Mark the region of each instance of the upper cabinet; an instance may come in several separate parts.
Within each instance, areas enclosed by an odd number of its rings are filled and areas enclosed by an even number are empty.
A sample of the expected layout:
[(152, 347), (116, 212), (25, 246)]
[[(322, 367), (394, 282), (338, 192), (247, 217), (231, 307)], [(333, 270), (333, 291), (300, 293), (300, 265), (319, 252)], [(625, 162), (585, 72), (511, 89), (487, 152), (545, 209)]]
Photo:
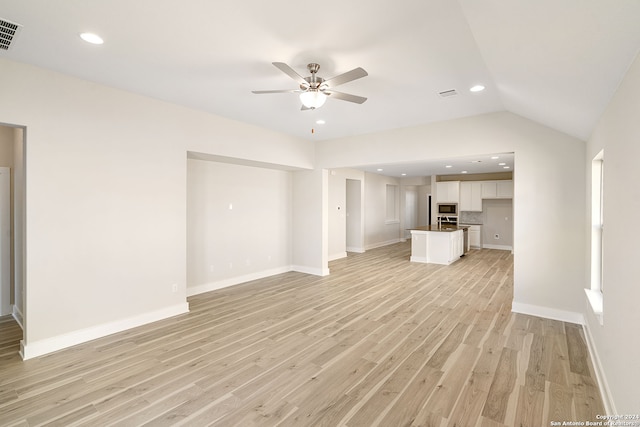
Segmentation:
[(436, 203), (459, 203), (460, 193), (460, 181), (445, 181), (443, 182), (436, 182)]
[(482, 197), (483, 199), (482, 187), (483, 183), (474, 181), (460, 182), (460, 192), (459, 211), (482, 211)]
[(497, 181), (497, 198), (513, 198), (514, 191), (514, 187), (512, 179), (507, 181)]
[(483, 181), (481, 189), (482, 197), (484, 199), (490, 199), (513, 198), (513, 180), (502, 180), (500, 181)]

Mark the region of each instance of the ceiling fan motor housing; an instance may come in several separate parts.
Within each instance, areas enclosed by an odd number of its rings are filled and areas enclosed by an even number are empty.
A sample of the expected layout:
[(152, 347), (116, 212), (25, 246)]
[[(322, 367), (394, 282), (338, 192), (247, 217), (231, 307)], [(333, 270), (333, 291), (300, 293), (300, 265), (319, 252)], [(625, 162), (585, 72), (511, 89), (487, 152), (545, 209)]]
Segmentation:
[(329, 95), (336, 99), (361, 104), (367, 100), (367, 98), (340, 92), (334, 90), (333, 87), (367, 76), (368, 74), (365, 70), (360, 67), (326, 80), (316, 75), (321, 66), (316, 63), (310, 63), (306, 66), (311, 76), (303, 77), (285, 63), (279, 62), (273, 62), (272, 64), (297, 82), (300, 89), (292, 90), (279, 90), (251, 91), (256, 94), (279, 93), (300, 93), (300, 97), (303, 104), (303, 109), (311, 109), (320, 107)]

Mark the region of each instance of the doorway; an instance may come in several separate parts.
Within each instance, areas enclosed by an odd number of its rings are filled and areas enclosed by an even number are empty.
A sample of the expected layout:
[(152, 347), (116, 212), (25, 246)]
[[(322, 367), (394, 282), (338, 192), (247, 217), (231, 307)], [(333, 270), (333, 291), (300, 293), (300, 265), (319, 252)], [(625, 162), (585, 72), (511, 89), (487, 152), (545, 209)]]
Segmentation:
[(25, 152), (25, 143), (26, 129), (21, 126), (0, 123), (0, 289), (0, 315), (13, 317), (22, 329), (24, 340), (25, 305), (25, 260), (26, 256), (25, 243)]

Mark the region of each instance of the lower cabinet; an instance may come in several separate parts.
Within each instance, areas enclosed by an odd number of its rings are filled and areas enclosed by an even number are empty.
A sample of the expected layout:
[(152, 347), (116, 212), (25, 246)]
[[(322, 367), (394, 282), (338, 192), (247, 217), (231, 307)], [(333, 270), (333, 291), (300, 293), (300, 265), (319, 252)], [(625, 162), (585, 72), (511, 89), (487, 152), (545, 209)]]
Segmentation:
[(412, 251), (410, 261), (414, 262), (429, 263), (448, 265), (458, 260), (464, 254), (464, 238), (462, 230), (441, 232), (443, 231), (427, 231), (411, 230), (412, 246)]
[(482, 237), (481, 227), (483, 226), (479, 225), (471, 225), (468, 232), (470, 234), (468, 235), (469, 241), (469, 246), (473, 248), (481, 248), (482, 246), (481, 235)]
[(482, 225), (477, 225), (461, 224), (461, 225), (469, 227), (468, 232), (468, 244), (470, 248), (482, 248)]
[(464, 253), (464, 235), (462, 229), (451, 233), (451, 250), (450, 261), (452, 262), (460, 258)]

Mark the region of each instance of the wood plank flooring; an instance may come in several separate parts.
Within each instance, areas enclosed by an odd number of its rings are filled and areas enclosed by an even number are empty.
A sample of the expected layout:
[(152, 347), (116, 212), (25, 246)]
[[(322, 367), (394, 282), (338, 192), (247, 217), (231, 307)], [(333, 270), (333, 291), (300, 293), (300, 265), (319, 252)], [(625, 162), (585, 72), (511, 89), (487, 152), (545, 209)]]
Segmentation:
[(24, 362), (17, 355), (21, 333), (13, 320), (0, 318), (0, 426), (62, 425), (67, 426), (163, 426), (167, 425), (264, 426), (549, 426), (551, 421), (594, 421), (604, 410), (581, 326), (511, 313), (513, 262), (510, 252), (477, 249), (450, 266), (409, 263), (410, 244), (406, 242), (372, 250), (330, 263), (331, 275), (323, 278), (292, 272), (192, 297), (189, 313)]

